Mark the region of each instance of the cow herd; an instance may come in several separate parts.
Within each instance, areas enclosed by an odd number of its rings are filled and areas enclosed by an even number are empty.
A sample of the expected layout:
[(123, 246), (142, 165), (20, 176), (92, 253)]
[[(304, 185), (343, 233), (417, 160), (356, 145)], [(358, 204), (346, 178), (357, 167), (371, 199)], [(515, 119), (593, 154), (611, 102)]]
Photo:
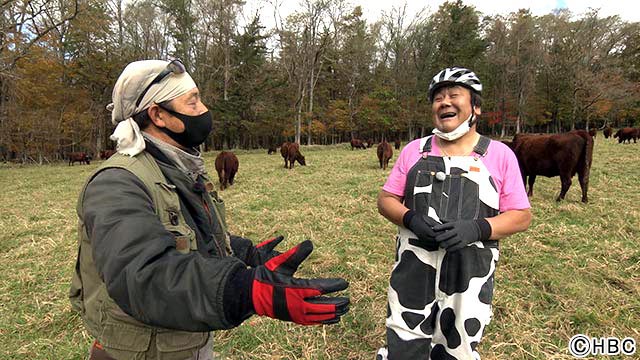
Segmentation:
[[(72, 152), (67, 155), (68, 161), (69, 166), (72, 166), (76, 162), (83, 163), (89, 165), (91, 160), (93, 159), (92, 155), (86, 152)], [(117, 152), (114, 150), (105, 150), (99, 152), (100, 159), (105, 160)]]
[(640, 138), (640, 128), (636, 128), (626, 127), (618, 130), (613, 136), (613, 138), (617, 138), (618, 139), (618, 143), (623, 143), (628, 142), (630, 145), (632, 138), (635, 144), (638, 138)]
[[(537, 176), (553, 177), (560, 176), (561, 189), (556, 201), (563, 200), (572, 183), (572, 179), (577, 173), (582, 192), (582, 202), (586, 203), (588, 199), (588, 186), (596, 131), (575, 130), (567, 133), (555, 134), (516, 134), (511, 141), (501, 141), (511, 148), (517, 158), (521, 172), (522, 179), (529, 196), (533, 196), (533, 187)], [(222, 191), (233, 183), (239, 164), (237, 156), (230, 151), (223, 151), (215, 158), (215, 166)], [(284, 168), (293, 169), (296, 161), (302, 166), (306, 165), (305, 157), (301, 154), (299, 143), (284, 142), (280, 147), (280, 152), (284, 161)], [(607, 139), (611, 137), (618, 139), (618, 143), (636, 143), (640, 136), (640, 128), (625, 127), (618, 130), (614, 133), (612, 128), (606, 126), (603, 130), (603, 136)], [(378, 144), (376, 152), (380, 168), (386, 170), (393, 155), (391, 144), (384, 140)], [(77, 162), (89, 164), (92, 159), (91, 155), (85, 152), (75, 152), (67, 154), (70, 166)], [(354, 138), (350, 142), (351, 150), (370, 148), (374, 142), (370, 139), (365, 141)], [(114, 154), (115, 150), (104, 150), (99, 153), (100, 159), (106, 159)], [(268, 155), (277, 152), (277, 146), (273, 145), (268, 148)], [(394, 149), (399, 150), (401, 144), (399, 140), (394, 140)]]
[(619, 143), (627, 143), (625, 142), (631, 143), (631, 140), (633, 140), (635, 144), (639, 138), (640, 140), (640, 128), (626, 127), (620, 129), (614, 133), (612, 127), (605, 127), (603, 130), (603, 136), (607, 139), (613, 135), (613, 138), (617, 138)]

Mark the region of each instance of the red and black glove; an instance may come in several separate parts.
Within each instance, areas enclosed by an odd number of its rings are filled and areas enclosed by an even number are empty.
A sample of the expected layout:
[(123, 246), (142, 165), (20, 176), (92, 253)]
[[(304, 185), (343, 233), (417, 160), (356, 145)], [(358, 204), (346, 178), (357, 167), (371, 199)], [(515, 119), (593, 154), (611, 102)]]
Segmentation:
[(252, 248), (249, 253), (247, 261), (247, 265), (254, 267), (265, 264), (269, 260), (274, 257), (282, 254), (274, 249), (279, 243), (283, 241), (284, 237), (281, 235), (264, 241)]
[(281, 253), (273, 249), (284, 239), (284, 236), (279, 236), (266, 240), (259, 244), (254, 246), (251, 240), (235, 235), (231, 235), (231, 245), (234, 255), (250, 267), (254, 267), (262, 265), (270, 259), (281, 254)]
[(312, 241), (306, 240), (285, 253), (272, 258), (263, 265), (253, 269), (252, 295), (253, 305), (256, 314), (305, 325), (330, 324), (339, 322), (341, 317), (348, 311), (349, 297), (329, 297), (321, 295), (343, 290), (348, 287), (348, 283), (342, 278), (327, 278), (301, 279), (292, 277), (300, 265), (309, 255), (313, 249)]

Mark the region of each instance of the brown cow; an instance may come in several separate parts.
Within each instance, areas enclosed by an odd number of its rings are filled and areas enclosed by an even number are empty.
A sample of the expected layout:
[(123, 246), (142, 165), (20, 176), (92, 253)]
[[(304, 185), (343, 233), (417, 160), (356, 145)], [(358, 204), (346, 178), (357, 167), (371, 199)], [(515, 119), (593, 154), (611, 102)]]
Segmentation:
[(69, 166), (72, 166), (74, 162), (79, 162), (82, 164), (83, 162), (89, 165), (92, 158), (91, 155), (88, 154), (84, 152), (72, 152), (74, 153), (69, 153), (68, 158), (69, 156)]
[(607, 139), (612, 136), (612, 129), (611, 127), (607, 127), (603, 130), (603, 134), (606, 140)]
[(350, 143), (351, 145), (351, 150), (355, 149), (353, 148), (360, 149), (366, 149), (366, 147), (362, 141), (362, 140), (353, 138)]
[(292, 144), (289, 142), (284, 142), (281, 146), (281, 155), (283, 158), (285, 163), (284, 166), (285, 168), (289, 167), (287, 166), (288, 152), (288, 147)]
[(306, 166), (305, 157), (300, 153), (299, 148), (299, 144), (295, 143), (290, 143), (287, 149), (287, 156), (285, 159), (285, 168), (287, 168), (287, 161), (288, 163), (288, 168), (291, 169), (294, 167), (294, 162), (297, 161), (301, 166)]
[(638, 133), (637, 129), (629, 127), (625, 127), (625, 128), (620, 129), (615, 133), (613, 137), (618, 139), (618, 143), (623, 143), (627, 141), (630, 143), (632, 138), (635, 144), (638, 137)]
[(220, 189), (223, 190), (229, 186), (233, 184), (235, 176), (238, 170), (239, 164), (237, 156), (231, 152), (223, 151), (219, 153), (215, 160), (215, 167), (218, 174), (220, 185)]
[(592, 137), (585, 130), (576, 130), (569, 133), (546, 135), (517, 134), (513, 139), (512, 148), (518, 159), (523, 180), (526, 186), (528, 177), (529, 190), (528, 195), (533, 196), (533, 186), (537, 175), (549, 177), (561, 176), (561, 191), (556, 200), (560, 201), (564, 198), (571, 184), (571, 179), (577, 172), (582, 191), (582, 202), (588, 202), (587, 193), (590, 170), (592, 161), (593, 143)]
[(116, 151), (114, 150), (102, 150), (104, 151), (100, 151), (99, 155), (101, 159), (105, 160), (106, 159), (107, 159), (116, 153)]
[(380, 166), (381, 169), (386, 170), (386, 169), (391, 158), (393, 154), (393, 151), (390, 144), (384, 140), (378, 145), (377, 150), (377, 156), (379, 160)]
[(501, 142), (508, 146), (510, 149), (515, 150), (514, 148), (513, 141), (505, 140), (501, 140)]
[(398, 150), (400, 149), (401, 145), (401, 141), (398, 139), (396, 139), (395, 142), (395, 149)]
[(367, 148), (371, 148), (374, 143), (374, 140), (371, 138), (369, 138), (366, 142), (366, 146)]
[(594, 129), (592, 129), (588, 131), (588, 134), (593, 138), (595, 138), (597, 135), (597, 131)]
[(268, 148), (268, 155), (270, 155), (277, 152), (277, 145), (273, 144), (275, 145), (270, 145)]

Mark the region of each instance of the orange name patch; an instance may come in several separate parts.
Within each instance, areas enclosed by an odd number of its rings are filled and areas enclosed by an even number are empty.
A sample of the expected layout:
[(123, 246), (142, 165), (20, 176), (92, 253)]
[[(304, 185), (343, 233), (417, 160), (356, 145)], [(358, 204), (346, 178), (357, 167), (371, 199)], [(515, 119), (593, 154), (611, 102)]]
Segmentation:
[(470, 166), (469, 171), (472, 172), (480, 172), (480, 168), (474, 166)]

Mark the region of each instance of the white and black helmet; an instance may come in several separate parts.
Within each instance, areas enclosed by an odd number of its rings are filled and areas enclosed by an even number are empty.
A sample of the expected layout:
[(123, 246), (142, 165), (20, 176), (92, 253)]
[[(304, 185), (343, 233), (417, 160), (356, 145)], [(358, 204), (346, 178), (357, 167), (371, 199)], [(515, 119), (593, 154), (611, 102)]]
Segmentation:
[(444, 69), (434, 76), (429, 86), (429, 100), (433, 102), (434, 95), (437, 90), (444, 86), (451, 85), (460, 85), (466, 87), (480, 95), (482, 92), (482, 85), (475, 73), (468, 69), (459, 67), (452, 67)]

